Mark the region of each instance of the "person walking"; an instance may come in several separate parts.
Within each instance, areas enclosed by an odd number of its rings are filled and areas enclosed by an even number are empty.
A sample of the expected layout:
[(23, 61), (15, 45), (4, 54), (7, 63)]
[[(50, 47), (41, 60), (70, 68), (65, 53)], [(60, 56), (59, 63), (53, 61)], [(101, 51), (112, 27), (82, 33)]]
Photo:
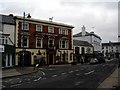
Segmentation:
[(37, 56), (34, 56), (34, 71), (36, 68), (37, 60)]

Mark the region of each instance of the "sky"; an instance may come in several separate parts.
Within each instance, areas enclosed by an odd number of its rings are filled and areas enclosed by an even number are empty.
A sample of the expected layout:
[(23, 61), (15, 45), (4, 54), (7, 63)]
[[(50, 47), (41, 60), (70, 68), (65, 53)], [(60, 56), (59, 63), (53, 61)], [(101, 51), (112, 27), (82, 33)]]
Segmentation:
[(36, 19), (49, 20), (50, 17), (53, 17), (53, 22), (65, 23), (66, 24), (72, 25), (76, 28), (73, 29), (73, 35), (82, 31), (81, 28), (84, 25), (86, 27), (86, 31), (89, 32), (94, 31), (95, 33), (96, 34), (102, 38), (102, 43), (106, 43), (110, 41), (115, 42), (119, 41), (118, 40), (118, 0), (1, 0), (0, 3), (0, 14), (4, 14), (7, 15), (11, 14), (19, 16), (23, 16), (23, 12), (28, 13), (30, 13), (31, 17)]

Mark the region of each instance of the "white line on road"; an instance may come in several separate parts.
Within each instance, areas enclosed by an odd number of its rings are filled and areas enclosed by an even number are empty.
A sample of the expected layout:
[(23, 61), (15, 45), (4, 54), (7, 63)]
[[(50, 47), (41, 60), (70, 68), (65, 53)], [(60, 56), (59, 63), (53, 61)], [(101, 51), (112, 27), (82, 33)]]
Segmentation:
[(42, 74), (45, 75), (45, 72), (41, 71)]
[(78, 69), (75, 71), (80, 71)]
[(71, 73), (73, 73), (73, 71), (68, 72)]
[(2, 88), (5, 88), (7, 86), (2, 85)]
[(67, 74), (63, 72), (64, 73), (60, 73), (63, 75)]
[(14, 84), (16, 85), (12, 85), (9, 87), (13, 87), (21, 85), (22, 84)]
[(43, 77), (39, 77), (39, 78), (34, 80), (35, 82), (41, 79)]
[(91, 71), (89, 72), (83, 74), (86, 75), (93, 73), (95, 71)]
[(40, 80), (44, 80), (48, 78), (43, 78)]
[(78, 85), (82, 82), (79, 81), (78, 83), (77, 81), (75, 85)]
[(79, 73), (76, 74), (77, 76), (81, 74)]
[(51, 77), (56, 77), (58, 75), (54, 75)]

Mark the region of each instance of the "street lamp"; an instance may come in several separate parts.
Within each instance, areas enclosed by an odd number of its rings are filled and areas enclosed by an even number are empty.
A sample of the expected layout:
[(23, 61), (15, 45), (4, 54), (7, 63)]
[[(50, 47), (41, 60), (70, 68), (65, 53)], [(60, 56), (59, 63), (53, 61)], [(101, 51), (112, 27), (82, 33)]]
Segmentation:
[(23, 14), (23, 18), (22, 31), (22, 51), (23, 49), (22, 56), (22, 70), (24, 67), (24, 54), (25, 56), (24, 47), (24, 35), (25, 23), (25, 16), (28, 15), (27, 18), (30, 18), (31, 17), (30, 14), (25, 14), (25, 11)]

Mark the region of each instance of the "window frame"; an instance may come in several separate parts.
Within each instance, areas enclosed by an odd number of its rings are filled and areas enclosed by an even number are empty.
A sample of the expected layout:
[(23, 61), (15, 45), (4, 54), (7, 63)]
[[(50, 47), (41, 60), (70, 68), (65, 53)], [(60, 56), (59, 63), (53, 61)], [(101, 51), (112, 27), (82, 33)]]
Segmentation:
[[(36, 31), (38, 32), (42, 32), (42, 25), (36, 24)], [(40, 31), (38, 28), (40, 25)]]
[[(29, 24), (30, 23), (26, 22), (24, 24), (24, 30), (28, 31), (29, 29)], [(23, 29), (23, 22), (22, 24), (22, 31)], [(27, 25), (27, 28), (25, 28), (25, 25)]]
[[(43, 47), (42, 43), (43, 45), (43, 41), (42, 38), (38, 37), (36, 37), (36, 48), (42, 48)], [(38, 38), (40, 40), (40, 44), (42, 45), (38, 46)]]
[[(25, 40), (24, 40), (24, 44), (23, 43), (24, 46), (25, 47), (29, 47), (29, 37), (28, 36), (24, 36), (24, 39), (26, 38), (27, 38), (27, 42), (26, 40), (27, 44), (26, 46), (24, 45), (25, 44)], [(23, 39), (21, 37), (21, 48), (22, 46)]]
[[(49, 48), (53, 48), (54, 44), (54, 39), (49, 39), (48, 42), (48, 46)], [(50, 46), (50, 40), (52, 40), (52, 45), (51, 43), (52, 47), (50, 47)]]
[(48, 26), (48, 33), (54, 33), (54, 27), (52, 26)]

